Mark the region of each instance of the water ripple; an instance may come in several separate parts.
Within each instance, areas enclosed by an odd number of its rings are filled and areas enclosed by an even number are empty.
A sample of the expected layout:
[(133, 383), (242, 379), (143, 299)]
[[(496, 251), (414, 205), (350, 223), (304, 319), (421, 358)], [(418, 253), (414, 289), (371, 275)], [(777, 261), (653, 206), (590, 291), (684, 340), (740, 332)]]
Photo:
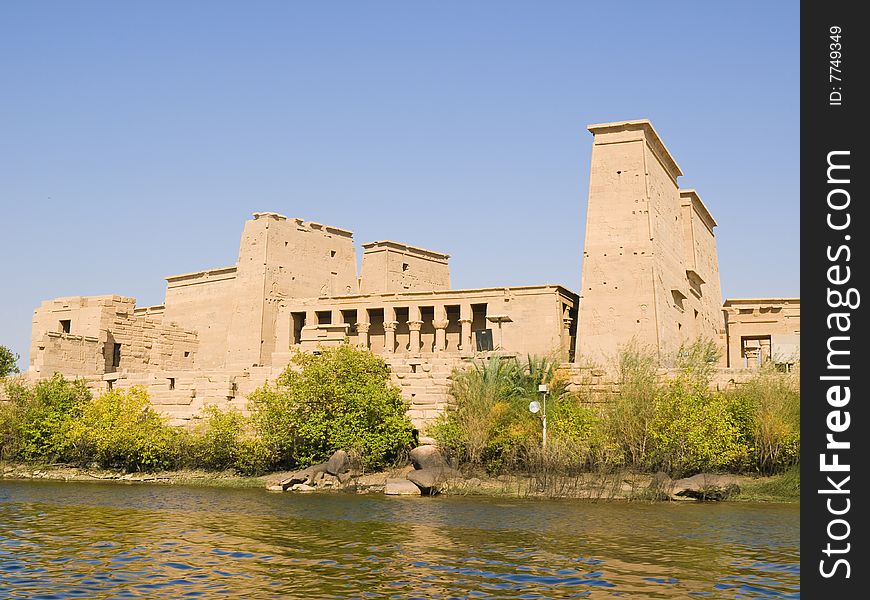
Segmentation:
[(706, 505), (641, 505), (454, 498), (393, 499), (375, 496), (267, 494), (258, 490), (223, 490), (181, 487), (0, 481), (0, 598), (180, 598), (184, 597), (309, 598), (665, 598), (799, 598), (799, 511), (798, 507), (742, 504)]

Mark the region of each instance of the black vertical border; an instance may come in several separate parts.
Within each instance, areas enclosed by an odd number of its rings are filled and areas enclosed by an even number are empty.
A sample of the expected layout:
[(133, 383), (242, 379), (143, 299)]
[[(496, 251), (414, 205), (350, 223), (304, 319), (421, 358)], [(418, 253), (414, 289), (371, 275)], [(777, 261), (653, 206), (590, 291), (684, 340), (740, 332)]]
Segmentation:
[[(867, 496), (858, 491), (868, 487), (866, 460), (869, 429), (867, 421), (867, 380), (870, 370), (862, 361), (869, 356), (864, 315), (867, 270), (865, 238), (870, 230), (863, 204), (867, 201), (867, 145), (861, 112), (870, 110), (864, 91), (869, 23), (857, 15), (861, 3), (815, 1), (801, 3), (800, 161), (801, 211), (801, 297), (802, 301), (801, 354), (802, 419), (801, 424), (801, 590), (803, 598), (867, 598), (870, 569), (866, 547), (870, 542), (863, 522)], [(837, 440), (850, 442), (849, 450), (826, 449), (829, 411), (849, 411), (850, 425), (846, 431), (834, 434)], [(838, 408), (830, 405), (826, 394), (834, 382), (821, 379), (824, 375), (849, 375), (850, 381), (835, 382), (850, 387), (849, 404)], [(828, 183), (828, 154), (833, 151), (848, 151), (849, 155), (838, 155), (837, 162), (849, 162), (849, 184)], [(862, 294), (858, 308), (831, 307), (828, 299), (829, 289), (845, 292), (852, 287)], [(831, 81), (831, 27), (840, 27), (841, 61), (842, 82)], [(836, 342), (837, 348), (850, 350), (850, 355), (837, 361), (851, 367), (834, 371), (828, 368), (828, 340), (836, 335), (850, 338)], [(837, 188), (848, 190), (849, 207), (833, 212), (828, 205), (828, 193)], [(849, 472), (822, 472), (819, 456), (826, 453), (829, 464), (835, 452), (841, 464), (849, 464)], [(849, 313), (850, 331), (829, 330), (828, 317), (834, 313)], [(847, 283), (831, 285), (828, 270), (838, 263), (841, 269), (833, 275), (842, 278), (848, 265), (851, 277)], [(842, 224), (848, 211), (851, 225), (837, 232), (828, 225), (829, 212), (836, 224)], [(844, 519), (849, 524), (834, 523), (830, 529), (837, 538), (848, 531), (848, 537), (840, 541), (829, 539), (828, 526), (835, 519)], [(828, 475), (849, 494), (820, 493), (833, 487), (827, 479)], [(823, 576), (822, 569), (830, 573), (839, 557), (848, 561), (849, 578), (842, 562), (830, 578)], [(847, 497), (849, 509), (844, 515), (833, 515), (826, 504), (830, 498), (833, 510), (844, 510)], [(836, 549), (848, 548), (848, 552), (826, 555), (827, 544)], [(838, 260), (829, 260), (843, 244), (850, 250), (841, 252)], [(845, 196), (839, 192), (833, 195), (835, 204), (843, 204)], [(841, 92), (841, 103), (832, 102), (831, 92)]]

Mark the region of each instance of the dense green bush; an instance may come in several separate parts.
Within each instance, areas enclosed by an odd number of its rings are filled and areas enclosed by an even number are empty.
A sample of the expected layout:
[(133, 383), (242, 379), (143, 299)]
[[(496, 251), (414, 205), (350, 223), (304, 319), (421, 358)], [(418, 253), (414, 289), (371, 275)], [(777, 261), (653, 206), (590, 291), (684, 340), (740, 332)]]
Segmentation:
[(323, 349), (319, 354), (297, 353), (274, 386), (265, 386), (255, 391), (249, 398), (252, 424), (263, 445), (253, 444), (249, 450), (255, 462), (270, 468), (290, 468), (324, 461), (337, 449), (352, 450), (359, 454), (363, 467), (374, 469), (387, 465), (412, 443), (412, 426), (406, 414), (407, 406), (398, 389), (390, 384), (388, 367), (383, 360), (370, 352), (343, 345), (335, 348)]
[(69, 434), (75, 420), (79, 417), (81, 409), (92, 398), (82, 381), (67, 381), (58, 374), (50, 379), (41, 381), (33, 385), (14, 380), (7, 383), (5, 391), (10, 401), (0, 404), (0, 454), (3, 458), (30, 461), (53, 461), (65, 459), (69, 452)]
[(765, 366), (753, 379), (727, 394), (730, 410), (743, 438), (749, 447), (751, 465), (758, 471), (767, 474), (784, 470), (799, 463), (800, 447), (800, 393), (798, 372), (783, 373), (770, 366)]
[(109, 391), (83, 405), (80, 416), (73, 422), (69, 433), (70, 453), (73, 459), (80, 463), (95, 462), (104, 467), (117, 467), (132, 471), (167, 469), (174, 466), (178, 458), (178, 430), (168, 425), (165, 419), (150, 406), (146, 389), (137, 386), (126, 390)]
[[(769, 474), (790, 469), (800, 461), (800, 376), (765, 367), (750, 381), (726, 393), (712, 392), (709, 385), (716, 348), (708, 341), (682, 348), (673, 362), (676, 378), (662, 380), (654, 354), (636, 347), (624, 348), (619, 361), (620, 389), (609, 402), (596, 404), (567, 389), (567, 381), (552, 360), (530, 357), (523, 361), (499, 356), (454, 371), (450, 390), (455, 402), (429, 431), (458, 460), (496, 472), (527, 470), (561, 477), (585, 468), (609, 470), (627, 468), (684, 475), (703, 470), (751, 470)], [(386, 363), (369, 352), (343, 346), (312, 354), (297, 354), (276, 383), (259, 388), (249, 399), (250, 416), (208, 406), (189, 429), (172, 428), (150, 405), (145, 389), (115, 390), (93, 398), (82, 381), (69, 381), (59, 376), (32, 384), (17, 378), (4, 381), (8, 401), (0, 402), (0, 459), (34, 462), (68, 462), (134, 470), (150, 470), (180, 467), (235, 470), (254, 475), (275, 469), (294, 468), (324, 461), (339, 447), (356, 452), (365, 468), (376, 469), (392, 463), (412, 442), (412, 430), (400, 392), (390, 384)], [(541, 449), (541, 416), (528, 412), (529, 401), (541, 399), (538, 384), (548, 383), (548, 448)]]
[(82, 381), (69, 382), (59, 375), (34, 385), (12, 381), (6, 385), (9, 402), (0, 403), (0, 457), (26, 461), (64, 461), (137, 471), (184, 467), (212, 469), (235, 468), (244, 473), (258, 474), (271, 469), (303, 466), (326, 459), (340, 447), (358, 453), (362, 467), (374, 469), (385, 466), (412, 444), (412, 429), (400, 391), (389, 384), (389, 372), (384, 361), (370, 353), (343, 346), (316, 355), (299, 353), (274, 386), (263, 386), (250, 397), (250, 418), (234, 410), (223, 411), (208, 405), (189, 429), (174, 428), (150, 406), (147, 393), (142, 387), (110, 391), (92, 399)]
[(735, 470), (744, 465), (748, 455), (748, 449), (741, 441), (739, 429), (728, 410), (728, 397), (697, 386), (694, 381), (686, 381), (681, 378), (669, 384), (656, 398), (654, 415), (650, 425), (651, 450), (649, 460), (645, 466), (653, 470), (662, 470), (677, 476), (712, 470)]
[(615, 464), (643, 465), (647, 463), (651, 443), (650, 436), (651, 422), (655, 418), (656, 400), (661, 388), (657, 373), (657, 358), (651, 349), (640, 347), (633, 343), (620, 351), (618, 366), (619, 390), (608, 406), (602, 426), (604, 430), (603, 437), (611, 443), (612, 450), (606, 457)]
[[(541, 416), (530, 413), (527, 406), (531, 400), (541, 400), (538, 384), (547, 383), (550, 387), (550, 404), (558, 407), (566, 393), (567, 382), (558, 372), (555, 362), (546, 358), (528, 357), (523, 363), (512, 357), (491, 356), (486, 362), (475, 362), (466, 368), (455, 370), (452, 376), (450, 392), (455, 402), (430, 429), (430, 433), (446, 448), (461, 461), (485, 466), (491, 473), (513, 468), (525, 463), (528, 449), (541, 441)], [(570, 414), (573, 409), (566, 404), (566, 409), (549, 412), (561, 416), (563, 423), (556, 431), (572, 429), (571, 421), (579, 415)]]
[(195, 426), (185, 433), (181, 442), (186, 448), (182, 460), (185, 465), (200, 468), (220, 470), (237, 467), (243, 462), (243, 448), (246, 444), (246, 436), (247, 418), (236, 409), (222, 410), (213, 405), (207, 405), (202, 410)]
[[(662, 378), (655, 353), (633, 345), (623, 349), (619, 357), (619, 391), (606, 403), (595, 405), (575, 393), (567, 393), (557, 370), (540, 359), (529, 359), (524, 363), (499, 357), (454, 372), (451, 390), (455, 403), (429, 431), (462, 461), (494, 470), (546, 468), (552, 472), (574, 472), (580, 466), (598, 469), (628, 468), (649, 471), (664, 470), (676, 476), (707, 470), (758, 470), (769, 474), (797, 463), (799, 456), (799, 389), (797, 376), (767, 369), (735, 391), (722, 393), (711, 390), (710, 383), (717, 358), (715, 345), (707, 339), (682, 347), (669, 363), (672, 379)], [(536, 397), (537, 383), (550, 382), (552, 392), (548, 406), (548, 452), (541, 453), (540, 421), (527, 410), (528, 401)]]

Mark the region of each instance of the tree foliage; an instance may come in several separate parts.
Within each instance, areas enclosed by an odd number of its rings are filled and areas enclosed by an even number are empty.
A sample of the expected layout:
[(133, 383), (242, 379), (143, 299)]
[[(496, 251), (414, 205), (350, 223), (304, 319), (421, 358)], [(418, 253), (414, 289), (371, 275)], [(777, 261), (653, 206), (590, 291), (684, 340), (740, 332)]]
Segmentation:
[(82, 381), (67, 381), (56, 373), (51, 379), (40, 381), (33, 385), (17, 381), (6, 384), (6, 391), (9, 401), (0, 407), (0, 455), (9, 458), (16, 458), (28, 461), (52, 461), (66, 458), (69, 450), (69, 435), (74, 422), (80, 415), (81, 409), (91, 400), (91, 395)]
[(7, 377), (8, 375), (20, 373), (20, 371), (17, 365), (17, 361), (20, 357), (17, 353), (13, 353), (11, 349), (3, 345), (0, 345), (0, 379)]
[(80, 462), (94, 461), (105, 467), (116, 467), (131, 471), (150, 471), (170, 468), (175, 465), (177, 457), (177, 440), (178, 430), (168, 425), (165, 419), (150, 406), (147, 392), (144, 388), (138, 386), (125, 390), (112, 390), (82, 405), (80, 416), (73, 422), (69, 436), (72, 457)]
[(324, 461), (338, 449), (352, 450), (359, 454), (364, 468), (384, 467), (412, 443), (412, 426), (406, 414), (407, 406), (398, 389), (390, 384), (388, 367), (383, 360), (370, 352), (344, 345), (323, 349), (319, 354), (297, 353), (274, 386), (263, 386), (249, 397), (252, 422), (266, 454), (268, 468), (291, 468)]

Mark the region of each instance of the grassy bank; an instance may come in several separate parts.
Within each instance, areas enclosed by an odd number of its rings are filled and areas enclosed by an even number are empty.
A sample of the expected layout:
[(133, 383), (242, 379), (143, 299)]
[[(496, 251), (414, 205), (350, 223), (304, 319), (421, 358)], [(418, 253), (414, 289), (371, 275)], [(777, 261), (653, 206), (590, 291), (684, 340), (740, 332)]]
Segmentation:
[[(450, 390), (455, 403), (427, 433), (435, 437), (450, 463), (468, 476), (449, 493), (525, 496), (643, 499), (651, 477), (660, 471), (675, 479), (705, 471), (740, 475), (744, 500), (796, 499), (799, 491), (800, 397), (797, 374), (764, 369), (750, 382), (729, 392), (711, 392), (709, 382), (715, 356), (709, 342), (683, 348), (672, 365), (678, 375), (664, 382), (656, 371), (661, 366), (650, 354), (630, 347), (619, 356), (620, 391), (604, 403), (583, 393), (569, 392), (565, 376), (551, 360), (531, 357), (523, 361), (501, 356), (454, 371)], [(298, 354), (277, 383), (260, 388), (249, 397), (249, 415), (208, 406), (187, 428), (172, 427), (151, 407), (145, 389), (115, 390), (93, 397), (82, 383), (59, 376), (32, 385), (13, 379), (4, 383), (8, 401), (0, 403), (0, 457), (24, 478), (27, 470), (67, 477), (114, 480), (246, 486), (262, 485), (277, 474), (326, 461), (338, 448), (350, 452), (354, 470), (379, 478), (404, 468), (414, 440), (406, 404), (390, 381), (385, 362), (371, 353), (344, 346), (313, 354)], [(529, 402), (540, 399), (539, 385), (549, 385), (547, 448), (542, 448), (540, 415), (529, 412)]]

